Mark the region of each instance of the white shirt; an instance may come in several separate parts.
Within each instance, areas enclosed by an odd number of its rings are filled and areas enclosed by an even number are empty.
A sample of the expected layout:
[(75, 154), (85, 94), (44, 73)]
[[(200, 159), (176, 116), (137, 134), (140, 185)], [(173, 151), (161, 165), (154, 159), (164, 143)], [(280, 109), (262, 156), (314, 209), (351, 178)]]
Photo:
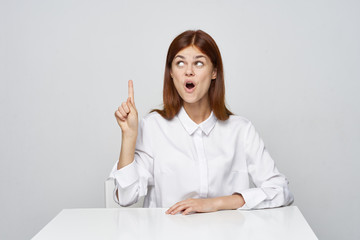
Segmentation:
[[(191, 120), (183, 107), (178, 114), (170, 121), (165, 119), (155, 112), (149, 114), (142, 119), (139, 126), (139, 132), (136, 144), (135, 157), (134, 162), (117, 171), (117, 162), (110, 174), (110, 178), (114, 178), (119, 195), (119, 201), (114, 193), (114, 200), (124, 207), (136, 203), (139, 197), (145, 196), (144, 207), (156, 207), (167, 208), (182, 200), (190, 198), (210, 198), (231, 195), (235, 193), (241, 193), (246, 203), (241, 209), (252, 209), (278, 207), (292, 203), (293, 197), (288, 188), (288, 181), (277, 169), (273, 160), (266, 149), (262, 140), (249, 120), (239, 116), (231, 115), (229, 119), (225, 121), (218, 120), (213, 113), (202, 124), (197, 124)], [(256, 187), (251, 188), (251, 180)]]

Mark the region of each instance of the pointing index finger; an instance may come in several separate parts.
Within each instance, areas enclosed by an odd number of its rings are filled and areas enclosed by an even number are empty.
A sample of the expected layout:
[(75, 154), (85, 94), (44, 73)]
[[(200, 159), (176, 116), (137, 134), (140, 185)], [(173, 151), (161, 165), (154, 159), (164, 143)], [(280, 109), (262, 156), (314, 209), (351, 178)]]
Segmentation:
[(133, 82), (134, 81), (130, 80), (128, 82), (128, 96), (129, 98), (130, 96), (131, 102), (134, 106), (134, 91)]

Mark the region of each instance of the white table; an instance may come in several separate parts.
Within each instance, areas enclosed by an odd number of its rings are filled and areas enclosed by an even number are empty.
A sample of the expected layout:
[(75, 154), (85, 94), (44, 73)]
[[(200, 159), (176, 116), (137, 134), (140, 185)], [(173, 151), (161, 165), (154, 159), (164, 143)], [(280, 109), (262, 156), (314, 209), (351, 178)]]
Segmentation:
[(296, 206), (262, 210), (242, 211), (236, 210), (220, 211), (212, 213), (198, 213), (190, 215), (169, 215), (165, 214), (166, 209), (156, 208), (131, 208), (109, 209), (64, 209), (34, 237), (33, 240), (86, 239), (102, 239), (106, 240), (117, 239), (135, 240), (152, 239), (179, 239), (186, 240), (195, 239), (199, 240), (224, 239), (254, 239), (265, 240), (277, 239), (295, 240), (297, 239), (306, 240), (317, 239), (315, 235), (299, 210)]

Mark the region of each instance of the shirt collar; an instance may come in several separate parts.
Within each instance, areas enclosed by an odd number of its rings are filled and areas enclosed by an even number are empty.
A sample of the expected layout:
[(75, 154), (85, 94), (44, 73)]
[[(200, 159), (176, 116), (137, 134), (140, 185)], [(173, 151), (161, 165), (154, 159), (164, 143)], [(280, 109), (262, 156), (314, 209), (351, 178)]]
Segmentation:
[(213, 110), (210, 115), (206, 120), (199, 124), (197, 124), (189, 117), (184, 108), (185, 107), (182, 107), (179, 112), (177, 116), (183, 126), (187, 132), (191, 135), (199, 128), (207, 135), (209, 135), (209, 134), (214, 127), (217, 120), (217, 119), (213, 113)]

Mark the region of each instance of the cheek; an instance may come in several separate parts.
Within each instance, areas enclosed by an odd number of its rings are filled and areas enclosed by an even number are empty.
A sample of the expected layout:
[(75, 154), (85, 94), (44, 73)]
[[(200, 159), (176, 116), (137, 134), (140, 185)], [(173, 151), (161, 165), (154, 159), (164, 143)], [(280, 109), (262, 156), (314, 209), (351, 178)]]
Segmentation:
[(175, 71), (171, 70), (170, 73), (172, 79), (174, 80), (178, 78), (178, 74), (177, 71)]
[(211, 80), (210, 80), (206, 82), (206, 92), (208, 92), (210, 88), (211, 84)]
[(212, 74), (213, 73), (207, 72), (203, 74), (202, 73), (201, 81), (205, 86), (206, 84), (206, 86), (211, 84)]
[(173, 71), (172, 70), (171, 75), (173, 80), (175, 85), (176, 85), (180, 84), (181, 80), (181, 72), (177, 70)]
[(202, 83), (203, 87), (203, 92), (205, 93), (209, 91), (211, 84), (212, 81), (210, 77), (208, 75), (207, 77), (203, 79), (203, 85)]
[(176, 76), (173, 76), (172, 80), (177, 91), (179, 92), (179, 90), (181, 90), (182, 83), (180, 81)]

